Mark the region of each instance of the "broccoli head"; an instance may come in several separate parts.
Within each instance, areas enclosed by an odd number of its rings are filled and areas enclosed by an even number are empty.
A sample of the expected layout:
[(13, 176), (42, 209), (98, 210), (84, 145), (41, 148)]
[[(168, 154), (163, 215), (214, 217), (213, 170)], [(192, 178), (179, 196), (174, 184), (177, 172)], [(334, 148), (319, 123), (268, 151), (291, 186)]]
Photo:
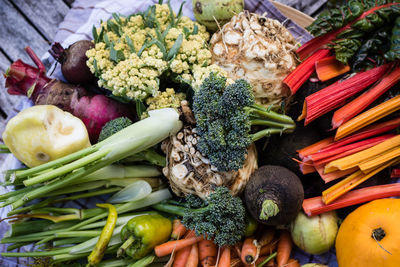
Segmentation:
[(120, 117), (106, 123), (102, 128), (102, 129), (100, 133), (98, 141), (102, 141), (106, 139), (110, 136), (114, 134), (131, 125), (132, 123), (132, 121), (128, 118), (124, 117)]
[(244, 235), (246, 225), (245, 210), (242, 200), (238, 197), (232, 196), (230, 190), (225, 187), (216, 187), (215, 191), (209, 195), (207, 199), (203, 200), (193, 195), (188, 195), (185, 200), (184, 206), (173, 205), (162, 203), (154, 205), (153, 207), (158, 210), (182, 216), (183, 217), (182, 222), (187, 228), (195, 231), (197, 235), (202, 235), (208, 239), (212, 239), (218, 246), (231, 245), (236, 244)]
[[(225, 77), (218, 75), (214, 73), (210, 73), (209, 77), (205, 79), (199, 89), (195, 92), (193, 100), (193, 110), (196, 120), (196, 129), (200, 137), (197, 147), (201, 153), (205, 155), (216, 168), (220, 171), (228, 171), (242, 169), (247, 153), (247, 149), (250, 144), (256, 140), (274, 133), (290, 132), (294, 130), (295, 124), (291, 118), (285, 115), (275, 112), (260, 105), (255, 104), (254, 97), (250, 84), (245, 79), (240, 79), (231, 84), (227, 85)], [(252, 125), (268, 126), (268, 128), (252, 133)]]

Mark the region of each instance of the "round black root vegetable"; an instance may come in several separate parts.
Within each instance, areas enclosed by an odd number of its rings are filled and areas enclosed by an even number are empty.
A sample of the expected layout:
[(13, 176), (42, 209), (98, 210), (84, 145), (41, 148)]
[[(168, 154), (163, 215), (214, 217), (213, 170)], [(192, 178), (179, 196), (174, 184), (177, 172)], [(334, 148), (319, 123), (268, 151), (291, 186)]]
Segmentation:
[(58, 42), (54, 43), (49, 52), (61, 65), (62, 74), (67, 81), (74, 84), (85, 84), (89, 83), (93, 81), (95, 77), (91, 72), (89, 68), (86, 64), (87, 58), (85, 54), (87, 50), (94, 48), (94, 43), (88, 40), (80, 40), (71, 45), (68, 49), (64, 49)]
[(281, 225), (290, 223), (296, 216), (300, 210), (304, 197), (303, 187), (300, 180), (294, 173), (283, 167), (270, 165), (265, 165), (256, 170), (250, 179), (245, 189), (245, 203), (248, 210), (255, 219), (261, 223), (268, 225)]

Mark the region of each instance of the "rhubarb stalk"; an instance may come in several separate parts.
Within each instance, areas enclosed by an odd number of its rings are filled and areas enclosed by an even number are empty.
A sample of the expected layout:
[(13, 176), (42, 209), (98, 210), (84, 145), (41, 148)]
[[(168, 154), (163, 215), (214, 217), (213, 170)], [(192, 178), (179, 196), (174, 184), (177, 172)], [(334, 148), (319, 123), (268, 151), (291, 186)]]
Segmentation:
[(303, 200), (303, 208), (305, 212), (308, 216), (312, 216), (338, 209), (362, 203), (370, 201), (377, 199), (391, 197), (400, 196), (400, 183), (395, 183), (393, 184), (389, 184), (373, 186), (360, 189), (349, 192), (331, 203), (327, 205), (323, 203), (322, 197), (316, 197)]
[(351, 77), (345, 80), (341, 80), (315, 93), (310, 95), (305, 99), (306, 109), (305, 125), (309, 124), (312, 121), (334, 109), (344, 104), (346, 100), (360, 92), (367, 87), (374, 83), (384, 75), (390, 66), (390, 64), (386, 64), (363, 72), (358, 73)]
[(350, 66), (344, 64), (337, 60), (335, 56), (330, 56), (316, 61), (315, 66), (316, 72), (319, 79), (323, 82), (327, 81), (331, 79), (347, 72), (350, 71)]
[(296, 93), (299, 88), (305, 83), (314, 72), (315, 70), (315, 62), (326, 57), (330, 54), (330, 50), (328, 49), (321, 49), (316, 52), (311, 56), (304, 61), (293, 71), (283, 80), (283, 83), (287, 85), (290, 89), (292, 95)]
[(400, 95), (397, 95), (389, 100), (372, 108), (353, 118), (347, 122), (343, 124), (338, 128), (335, 136), (335, 140), (338, 140), (380, 119), (400, 109)]
[(335, 129), (355, 116), (361, 112), (371, 104), (378, 98), (398, 82), (400, 81), (400, 68), (398, 67), (393, 70), (393, 71), (386, 75), (373, 87), (360, 96), (355, 99), (336, 111), (335, 112), (332, 119), (332, 128)]

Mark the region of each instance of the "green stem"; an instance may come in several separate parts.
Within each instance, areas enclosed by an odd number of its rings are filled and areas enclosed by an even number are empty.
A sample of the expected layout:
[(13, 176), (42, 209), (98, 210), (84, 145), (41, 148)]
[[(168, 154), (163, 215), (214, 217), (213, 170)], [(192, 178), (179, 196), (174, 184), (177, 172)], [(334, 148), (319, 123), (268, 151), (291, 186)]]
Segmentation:
[(53, 197), (44, 200), (36, 204), (31, 205), (14, 210), (11, 211), (6, 215), (11, 216), (17, 214), (19, 214), (27, 212), (40, 208), (44, 207), (53, 202), (55, 198)]
[(76, 169), (86, 166), (91, 163), (102, 158), (107, 155), (110, 151), (111, 150), (99, 150), (87, 156), (74, 161), (61, 167), (57, 168), (53, 170), (37, 176), (24, 180), (25, 187), (26, 186), (30, 186), (36, 184), (45, 182), (57, 177), (60, 176), (64, 175)]
[(100, 235), (101, 234), (101, 230), (88, 230), (84, 231), (70, 231), (60, 232), (55, 234), (55, 237), (59, 238), (63, 238), (80, 237), (95, 237)]
[(262, 118), (268, 118), (272, 120), (284, 123), (290, 124), (294, 124), (294, 123), (293, 119), (289, 116), (282, 114), (280, 114), (271, 110), (265, 109), (267, 108), (260, 107), (260, 105), (253, 105), (253, 106), (246, 108), (246, 109), (250, 111), (251, 114), (256, 114), (260, 116)]
[(291, 129), (295, 129), (295, 124), (285, 124), (277, 122), (265, 120), (259, 119), (254, 119), (250, 121), (251, 125), (260, 125), (267, 126), (275, 128)]
[(132, 245), (135, 241), (135, 239), (133, 235), (131, 235), (120, 247), (117, 252), (117, 256), (118, 258), (122, 256), (129, 247), (132, 246)]
[(58, 167), (62, 165), (73, 161), (87, 155), (92, 153), (98, 150), (99, 146), (94, 145), (94, 146), (81, 150), (63, 157), (43, 164), (26, 170), (18, 171), (15, 172), (16, 179), (21, 179), (30, 176), (32, 176), (40, 172), (56, 167)]
[(12, 252), (2, 253), (0, 254), (4, 257), (42, 257), (53, 256), (62, 254), (67, 253), (71, 250), (71, 247), (67, 247), (69, 248), (58, 249), (58, 250), (46, 251), (42, 251), (24, 252), (20, 253)]
[(53, 246), (61, 246), (71, 244), (76, 244), (81, 243), (88, 240), (90, 238), (86, 237), (71, 237), (73, 238), (68, 238), (56, 240), (53, 242)]
[(268, 262), (277, 256), (277, 252), (273, 252), (275, 253), (270, 254), (264, 261), (257, 265), (257, 267), (261, 267), (268, 263)]
[[(117, 210), (118, 214), (121, 214), (139, 209), (150, 206), (155, 205), (155, 204), (170, 198), (172, 197), (168, 189), (164, 189), (153, 192), (145, 198), (140, 200), (129, 202), (123, 204), (115, 205)], [(108, 212), (104, 212), (96, 216), (88, 219), (77, 224), (65, 230), (70, 231), (77, 230), (84, 226), (95, 222), (108, 216)], [(52, 236), (46, 237), (35, 244), (37, 245), (45, 243), (54, 239), (54, 235)]]
[(81, 194), (76, 195), (59, 199), (55, 200), (54, 203), (64, 202), (67, 201), (79, 199), (83, 198), (87, 198), (100, 195), (104, 195), (115, 192), (119, 191), (123, 188), (119, 187), (114, 187), (110, 188), (104, 189)]
[(47, 195), (49, 196), (55, 196), (68, 194), (85, 191), (94, 189), (99, 188), (106, 185), (107, 183), (107, 181), (97, 181), (93, 182), (90, 182), (79, 184), (79, 186), (71, 186), (57, 190)]
[(163, 203), (159, 203), (152, 206), (152, 208), (156, 209), (156, 210), (176, 215), (181, 216), (183, 217), (187, 212), (187, 208), (181, 206), (177, 206)]
[(130, 267), (144, 267), (148, 266), (154, 261), (155, 257), (154, 255), (151, 255), (147, 256), (127, 266)]
[(135, 162), (146, 161), (152, 164), (157, 166), (164, 167), (166, 166), (166, 158), (165, 156), (160, 154), (154, 150), (152, 149), (148, 149), (141, 152), (128, 157), (123, 160), (123, 162)]
[(280, 134), (284, 133), (293, 131), (292, 130), (286, 131), (284, 129), (268, 128), (267, 128), (251, 135), (252, 137), (252, 141), (254, 142), (266, 136), (269, 136), (273, 134)]
[(7, 251), (11, 251), (15, 249), (17, 249), (23, 246), (28, 245), (31, 243), (29, 242), (18, 242), (20, 243), (15, 243), (11, 245), (10, 244), (7, 248)]
[(10, 224), (11, 228), (10, 237), (20, 236), (25, 234), (41, 232), (47, 230), (49, 226), (53, 224), (52, 222), (45, 220), (34, 220), (32, 221), (28, 220), (30, 221), (25, 221), (17, 223)]
[(33, 187), (26, 187), (24, 188), (23, 188), (16, 190), (11, 191), (2, 195), (0, 195), (0, 201), (4, 199), (7, 200), (11, 197), (25, 193), (33, 190)]
[(0, 154), (3, 153), (11, 153), (7, 146), (4, 144), (0, 144)]
[(271, 217), (275, 216), (280, 212), (279, 207), (276, 203), (275, 201), (268, 199), (262, 203), (262, 209), (259, 215), (259, 219), (263, 220), (267, 220)]
[[(74, 254), (68, 254), (70, 253), (62, 254), (57, 254), (53, 256), (53, 259), (55, 263), (65, 262), (66, 261), (70, 261), (87, 257), (92, 252), (84, 252), (86, 253)], [(117, 249), (118, 249), (119, 245), (119, 244), (108, 247), (107, 250), (106, 248), (105, 254), (114, 254)]]

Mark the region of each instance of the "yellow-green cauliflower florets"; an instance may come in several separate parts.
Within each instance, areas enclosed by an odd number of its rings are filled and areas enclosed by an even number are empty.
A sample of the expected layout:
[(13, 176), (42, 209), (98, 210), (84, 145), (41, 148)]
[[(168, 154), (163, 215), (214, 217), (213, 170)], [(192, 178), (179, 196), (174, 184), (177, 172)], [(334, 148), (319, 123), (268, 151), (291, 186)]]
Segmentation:
[(93, 30), (95, 47), (86, 52), (88, 59), (87, 64), (92, 72), (99, 78), (98, 85), (111, 90), (114, 95), (143, 100), (151, 96), (157, 96), (160, 84), (160, 76), (164, 74), (174, 81), (179, 82), (184, 81), (190, 83), (194, 80), (194, 69), (208, 66), (211, 62), (211, 54), (207, 44), (210, 36), (205, 27), (180, 14), (176, 15), (168, 4), (156, 4), (141, 14), (136, 14), (126, 17), (113, 14), (114, 18), (102, 23), (100, 27)]
[(142, 114), (142, 118), (148, 117), (147, 113), (148, 111), (165, 108), (175, 108), (175, 109), (179, 107), (181, 102), (182, 101), (186, 98), (186, 94), (184, 93), (176, 93), (174, 89), (172, 88), (167, 88), (164, 92), (159, 92), (156, 96), (147, 98), (146, 101), (147, 106), (148, 104), (147, 112)]

